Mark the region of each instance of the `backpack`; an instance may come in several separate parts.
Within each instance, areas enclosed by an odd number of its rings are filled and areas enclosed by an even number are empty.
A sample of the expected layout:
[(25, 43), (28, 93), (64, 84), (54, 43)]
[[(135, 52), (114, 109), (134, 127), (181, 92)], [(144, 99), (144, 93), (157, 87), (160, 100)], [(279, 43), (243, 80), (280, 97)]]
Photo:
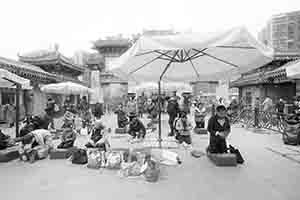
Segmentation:
[(167, 110), (168, 114), (176, 114), (177, 110), (178, 110), (178, 106), (176, 102), (170, 101), (169, 101), (167, 106)]
[(73, 164), (86, 164), (88, 161), (87, 154), (86, 150), (82, 149), (74, 149), (72, 152), (71, 160)]

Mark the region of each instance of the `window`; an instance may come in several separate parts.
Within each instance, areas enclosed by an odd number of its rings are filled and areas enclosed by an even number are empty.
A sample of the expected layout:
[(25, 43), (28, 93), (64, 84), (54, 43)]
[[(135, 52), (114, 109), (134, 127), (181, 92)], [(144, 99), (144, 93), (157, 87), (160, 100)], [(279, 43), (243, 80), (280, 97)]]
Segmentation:
[(9, 104), (14, 104), (15, 100), (15, 93), (13, 92), (2, 92), (2, 105), (5, 105), (11, 103)]
[(246, 92), (246, 103), (247, 105), (251, 105), (252, 103), (252, 93), (250, 92)]

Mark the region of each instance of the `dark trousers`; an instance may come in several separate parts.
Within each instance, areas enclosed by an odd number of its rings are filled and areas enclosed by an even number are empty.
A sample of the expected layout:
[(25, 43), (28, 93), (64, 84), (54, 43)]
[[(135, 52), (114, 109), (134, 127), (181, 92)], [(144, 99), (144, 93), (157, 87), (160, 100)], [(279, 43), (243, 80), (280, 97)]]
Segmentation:
[(176, 115), (169, 115), (169, 121), (168, 121), (171, 132), (172, 137), (174, 134), (174, 130), (175, 126), (174, 128), (174, 122), (176, 118)]
[(62, 143), (58, 145), (57, 148), (62, 149), (66, 149), (70, 148), (74, 146), (74, 142), (76, 141), (62, 141), (64, 142), (60, 142)]
[(226, 140), (223, 138), (219, 136), (210, 136), (209, 148), (209, 152), (212, 153), (227, 153), (227, 147)]
[(97, 148), (101, 150), (99, 151), (106, 151), (106, 147), (105, 143), (101, 143), (94, 145), (89, 142), (85, 145), (87, 148)]
[(133, 131), (135, 130), (129, 130), (129, 136), (130, 134), (133, 138), (137, 138), (136, 137), (140, 139), (141, 138), (145, 138), (146, 132), (145, 130)]
[(191, 138), (191, 136), (189, 135), (180, 135), (180, 133), (177, 137), (177, 139), (180, 145), (181, 144), (184, 142), (187, 144), (191, 144), (192, 143)]

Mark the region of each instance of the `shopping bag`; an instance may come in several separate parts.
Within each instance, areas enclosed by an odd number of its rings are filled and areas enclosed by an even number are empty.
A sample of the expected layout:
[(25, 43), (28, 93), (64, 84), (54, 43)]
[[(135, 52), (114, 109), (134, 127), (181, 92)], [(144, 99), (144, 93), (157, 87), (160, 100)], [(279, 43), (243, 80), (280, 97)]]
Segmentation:
[(150, 155), (147, 155), (145, 159), (145, 167), (142, 167), (141, 172), (143, 172), (144, 176), (146, 180), (146, 181), (151, 182), (157, 182), (159, 178), (160, 170), (158, 162), (156, 162), (153, 160), (152, 160)]
[(98, 150), (100, 149), (89, 149), (87, 152), (88, 162), (87, 167), (93, 169), (98, 169), (102, 167), (105, 167), (105, 152), (103, 151)]
[(108, 169), (119, 169), (121, 168), (122, 158), (122, 154), (119, 152), (115, 152), (111, 151), (113, 152), (108, 152), (106, 158), (107, 162), (106, 165)]

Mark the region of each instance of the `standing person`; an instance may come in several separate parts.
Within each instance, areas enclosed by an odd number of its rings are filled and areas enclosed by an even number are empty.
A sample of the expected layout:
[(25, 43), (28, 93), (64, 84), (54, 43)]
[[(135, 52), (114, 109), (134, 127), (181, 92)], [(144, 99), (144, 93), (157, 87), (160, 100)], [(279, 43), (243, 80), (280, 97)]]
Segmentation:
[(64, 107), (64, 112), (69, 111), (69, 112), (73, 112), (72, 109), (72, 104), (70, 96), (67, 96), (65, 101), (64, 102), (63, 109)]
[(282, 119), (284, 111), (285, 104), (283, 100), (283, 99), (280, 98), (278, 103), (276, 104), (275, 109), (276, 107), (276, 112), (278, 112), (278, 114), (277, 115), (279, 120)]
[(90, 106), (87, 100), (87, 97), (85, 96), (83, 96), (81, 102), (80, 100), (79, 109), (82, 121), (82, 128), (84, 128), (90, 124), (91, 119)]
[(175, 96), (173, 96), (173, 98), (172, 96), (168, 102), (167, 112), (169, 116), (169, 121), (168, 121), (170, 129), (169, 137), (170, 136), (174, 136), (174, 121), (177, 116), (179, 112), (180, 111), (178, 102)]
[(7, 122), (10, 128), (14, 126), (15, 120), (15, 106), (10, 102), (5, 106), (6, 108), (6, 116)]
[(143, 96), (139, 96), (138, 99), (137, 103), (138, 105), (138, 116), (142, 118), (143, 116), (144, 109), (145, 103), (143, 98), (141, 97)]
[(177, 132), (178, 130), (178, 134), (177, 138), (180, 145), (181, 144), (186, 145), (183, 143), (186, 143), (188, 148), (191, 148), (192, 143), (191, 136), (192, 125), (190, 121), (189, 121), (187, 117), (187, 113), (183, 111), (183, 112), (180, 113), (180, 117), (178, 121), (177, 121), (175, 125)]
[(116, 115), (117, 113), (117, 118), (118, 128), (122, 128), (126, 127), (126, 126), (128, 122), (127, 116), (125, 110), (124, 112), (123, 105), (121, 104), (119, 104), (118, 108), (115, 112)]
[(137, 113), (137, 105), (135, 100), (134, 99), (136, 98), (133, 97), (132, 96), (127, 104), (127, 113)]
[(271, 111), (273, 106), (273, 102), (271, 98), (270, 98), (268, 95), (262, 104), (263, 106), (263, 111), (266, 112), (270, 112)]
[(48, 96), (47, 104), (46, 105), (47, 115), (49, 115), (51, 119), (51, 125), (50, 125), (52, 129), (55, 129), (54, 122), (55, 105), (55, 101), (56, 100), (52, 99), (52, 97)]
[(225, 153), (227, 152), (227, 148), (226, 139), (228, 136), (231, 130), (229, 119), (226, 116), (226, 107), (222, 105), (218, 105), (216, 109), (216, 115), (212, 116), (209, 120), (207, 129), (210, 134), (210, 138), (209, 145), (207, 151), (211, 153)]

